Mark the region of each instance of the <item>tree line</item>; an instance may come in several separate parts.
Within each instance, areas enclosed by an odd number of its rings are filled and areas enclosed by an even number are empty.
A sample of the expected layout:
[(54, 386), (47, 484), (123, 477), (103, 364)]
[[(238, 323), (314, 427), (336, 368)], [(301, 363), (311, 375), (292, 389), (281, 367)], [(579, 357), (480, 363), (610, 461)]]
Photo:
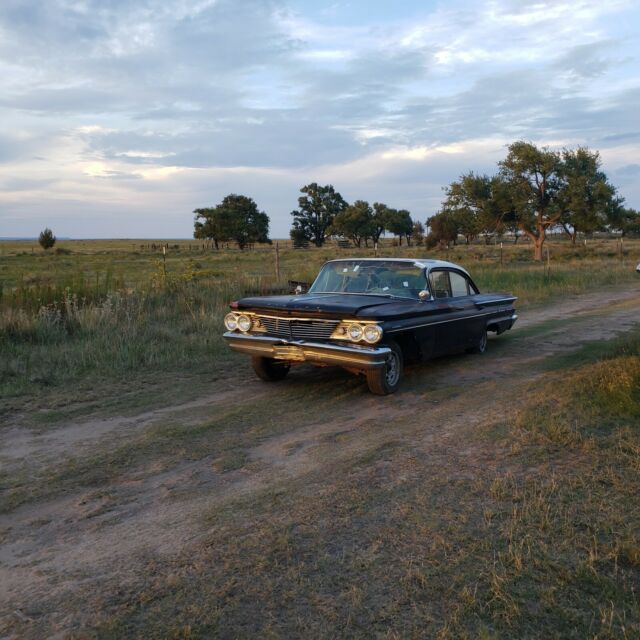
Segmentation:
[(376, 202), (371, 206), (365, 200), (357, 200), (352, 204), (347, 203), (341, 195), (332, 185), (321, 186), (316, 183), (312, 183), (301, 188), (303, 195), (298, 198), (298, 209), (291, 212), (293, 220), (290, 236), (294, 242), (309, 242), (320, 248), (331, 236), (350, 239), (358, 248), (364, 243), (368, 247), (368, 242), (377, 243), (383, 233), (390, 232), (399, 238), (399, 244), (405, 238), (408, 245), (414, 230), (414, 224), (409, 211), (402, 209), (398, 210)]
[[(614, 229), (625, 235), (640, 235), (640, 213), (624, 206), (624, 201), (602, 170), (599, 153), (583, 147), (553, 151), (522, 140), (509, 145), (506, 158), (498, 163), (498, 171), (493, 177), (469, 171), (445, 188), (445, 197), (439, 211), (427, 220), (426, 246), (432, 247), (454, 243), (461, 237), (468, 243), (481, 236), (487, 240), (510, 232), (516, 242), (521, 234), (533, 241), (535, 260), (542, 260), (543, 245), (550, 228), (561, 228), (575, 244), (578, 233), (589, 234), (599, 230)], [(349, 204), (332, 185), (320, 185), (314, 182), (302, 187), (297, 209), (293, 210), (290, 236), (294, 243), (308, 243), (320, 247), (331, 237), (348, 239), (356, 246), (376, 244), (384, 233), (390, 233), (410, 245), (412, 238), (422, 245), (425, 229), (421, 222), (413, 220), (409, 211), (390, 207), (384, 203), (359, 200)], [(252, 198), (231, 193), (216, 207), (195, 209), (194, 238), (211, 240), (217, 249), (221, 242), (235, 241), (241, 249), (257, 242), (269, 242), (269, 216), (260, 210)]]
[(543, 245), (549, 229), (558, 228), (568, 235), (575, 244), (578, 233), (589, 234), (598, 231), (615, 229), (626, 235), (640, 235), (640, 213), (624, 206), (624, 202), (601, 168), (600, 154), (585, 147), (557, 152), (521, 140), (509, 145), (506, 158), (498, 163), (498, 171), (495, 176), (481, 175), (471, 172), (464, 174), (445, 189), (446, 195), (439, 212), (427, 220), (430, 230), (427, 245), (456, 243), (459, 236), (464, 237), (467, 243), (480, 236), (487, 239), (508, 232), (512, 233), (516, 242), (521, 233), (533, 242), (535, 260), (542, 260)]

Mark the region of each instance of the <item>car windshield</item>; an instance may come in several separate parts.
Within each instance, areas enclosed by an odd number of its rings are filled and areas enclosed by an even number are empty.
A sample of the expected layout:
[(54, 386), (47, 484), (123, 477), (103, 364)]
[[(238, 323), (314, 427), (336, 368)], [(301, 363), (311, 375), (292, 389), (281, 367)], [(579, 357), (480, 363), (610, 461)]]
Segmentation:
[(418, 293), (427, 287), (424, 269), (408, 262), (377, 260), (359, 260), (348, 261), (344, 260), (325, 264), (310, 289), (308, 293), (341, 293), (390, 296), (414, 299), (419, 299)]

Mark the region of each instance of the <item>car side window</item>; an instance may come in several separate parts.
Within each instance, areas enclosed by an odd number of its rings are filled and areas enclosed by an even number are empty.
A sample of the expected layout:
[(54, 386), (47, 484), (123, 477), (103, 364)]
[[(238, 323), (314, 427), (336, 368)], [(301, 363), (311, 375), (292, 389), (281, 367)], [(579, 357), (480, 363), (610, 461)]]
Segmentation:
[(446, 298), (451, 296), (451, 293), (449, 281), (449, 274), (445, 271), (439, 270), (441, 271), (432, 271), (430, 274), (430, 281), (434, 298)]
[(452, 295), (454, 297), (468, 296), (470, 293), (470, 288), (468, 280), (461, 274), (454, 272), (449, 273)]

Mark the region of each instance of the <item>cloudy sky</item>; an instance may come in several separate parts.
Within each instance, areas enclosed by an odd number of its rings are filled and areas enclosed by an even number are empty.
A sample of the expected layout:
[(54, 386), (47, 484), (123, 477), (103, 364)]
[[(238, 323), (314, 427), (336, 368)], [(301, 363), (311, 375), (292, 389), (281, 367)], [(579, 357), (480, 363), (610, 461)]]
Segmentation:
[(468, 169), (491, 173), (511, 140), (524, 139), (553, 147), (586, 145), (601, 152), (605, 170), (629, 205), (640, 209), (640, 3), (633, 0), (516, 1), (355, 0), (343, 2), (302, 0), (0, 0), (0, 236), (34, 236), (47, 224), (61, 237), (190, 237), (193, 227), (192, 209), (216, 204), (229, 192), (251, 196), (271, 218), (272, 237), (287, 237), (300, 186), (309, 182), (332, 183), (347, 200), (364, 199), (409, 209), (420, 221), (437, 211), (444, 186)]

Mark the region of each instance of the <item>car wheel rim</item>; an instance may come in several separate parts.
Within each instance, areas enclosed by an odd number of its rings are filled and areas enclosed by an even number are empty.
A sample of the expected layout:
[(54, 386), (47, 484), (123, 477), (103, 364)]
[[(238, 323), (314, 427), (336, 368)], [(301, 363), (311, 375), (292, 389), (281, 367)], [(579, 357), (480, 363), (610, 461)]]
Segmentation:
[(479, 347), (480, 352), (484, 352), (486, 350), (487, 344), (487, 335), (485, 331), (482, 336), (480, 340)]
[(392, 352), (389, 357), (387, 361), (386, 372), (386, 381), (388, 385), (393, 386), (397, 383), (399, 376), (399, 360), (397, 354)]

